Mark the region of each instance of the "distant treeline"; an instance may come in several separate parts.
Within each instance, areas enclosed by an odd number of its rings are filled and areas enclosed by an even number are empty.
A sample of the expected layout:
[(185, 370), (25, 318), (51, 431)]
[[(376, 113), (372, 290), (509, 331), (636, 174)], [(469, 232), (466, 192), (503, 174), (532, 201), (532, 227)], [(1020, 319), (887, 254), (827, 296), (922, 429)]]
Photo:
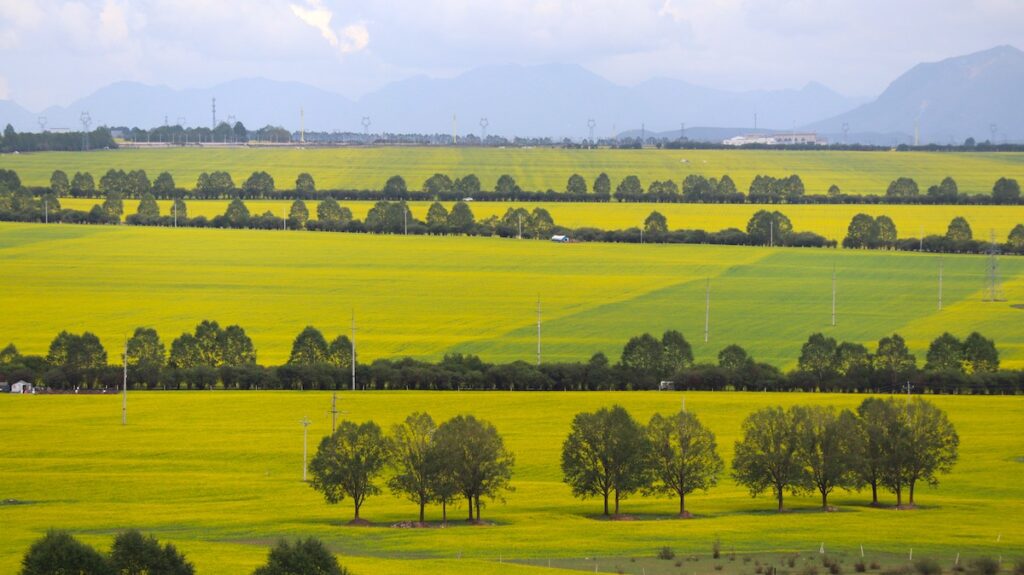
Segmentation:
[[(255, 347), (243, 328), (236, 325), (223, 328), (215, 321), (202, 321), (192, 333), (183, 333), (168, 348), (153, 328), (138, 328), (127, 342), (128, 382), (135, 389), (295, 389), (448, 390), (713, 390), (868, 392), (902, 392), (933, 393), (1024, 393), (1024, 371), (1002, 371), (995, 342), (974, 331), (962, 340), (946, 332), (931, 343), (922, 368), (898, 333), (880, 339), (873, 351), (859, 343), (839, 342), (820, 333), (812, 334), (803, 346), (795, 369), (785, 374), (774, 366), (755, 361), (740, 345), (728, 345), (719, 352), (716, 363), (695, 364), (691, 345), (679, 331), (666, 331), (660, 339), (646, 333), (627, 341), (616, 364), (599, 352), (585, 362), (545, 362), (537, 365), (521, 361), (492, 365), (473, 355), (449, 354), (436, 363), (407, 358), (377, 360), (352, 366), (354, 350), (351, 340), (342, 334), (329, 341), (320, 330), (308, 326), (295, 338), (287, 363), (275, 366), (258, 365)], [(95, 334), (61, 332), (52, 342), (46, 356), (21, 355), (12, 343), (0, 352), (0, 380), (39, 382), (55, 390), (120, 388), (123, 375), (120, 365), (109, 365), (107, 353)]]
[(932, 235), (921, 238), (898, 238), (896, 226), (892, 219), (884, 215), (876, 217), (861, 213), (854, 216), (849, 224), (846, 237), (842, 240), (842, 247), (852, 249), (888, 249), (902, 251), (919, 251), (935, 253), (999, 253), (1024, 254), (1024, 224), (1017, 224), (1009, 233), (1005, 243), (995, 243), (974, 239), (970, 223), (963, 217), (954, 217), (950, 222), (944, 235)]
[[(808, 193), (799, 175), (780, 177), (757, 175), (746, 192), (740, 191), (729, 174), (719, 179), (690, 173), (680, 183), (673, 180), (656, 180), (644, 185), (638, 176), (628, 175), (615, 185), (606, 174), (601, 172), (591, 183), (578, 173), (569, 176), (564, 190), (524, 191), (510, 174), (500, 175), (493, 190), (484, 190), (478, 177), (473, 174), (455, 178), (439, 173), (427, 178), (418, 190), (411, 190), (403, 177), (396, 175), (388, 178), (380, 189), (370, 190), (339, 189), (318, 190), (313, 177), (307, 173), (300, 174), (292, 187), (278, 188), (272, 176), (263, 170), (254, 172), (239, 186), (229, 173), (221, 171), (201, 174), (191, 189), (180, 188), (169, 172), (162, 172), (152, 182), (144, 170), (127, 171), (110, 169), (97, 182), (90, 172), (77, 172), (71, 176), (60, 170), (53, 171), (49, 187), (32, 187), (28, 190), (35, 196), (105, 197), (115, 192), (124, 198), (141, 198), (148, 192), (161, 199), (297, 199), (376, 200), (453, 201), (469, 198), (479, 201), (678, 203), (825, 204), (985, 204), (1020, 205), (1022, 201), (1019, 183), (1015, 179), (998, 178), (989, 194), (963, 194), (950, 176), (924, 190), (911, 178), (901, 177), (892, 181), (883, 193), (862, 195), (846, 194), (835, 184), (821, 194)], [(5, 170), (3, 179), (9, 190), (15, 191), (22, 185), (14, 171)]]
[(9, 123), (0, 137), (0, 153), (56, 151), (77, 151), (85, 149), (105, 149), (118, 147), (109, 129), (101, 127), (86, 133), (81, 131), (63, 132), (17, 133)]

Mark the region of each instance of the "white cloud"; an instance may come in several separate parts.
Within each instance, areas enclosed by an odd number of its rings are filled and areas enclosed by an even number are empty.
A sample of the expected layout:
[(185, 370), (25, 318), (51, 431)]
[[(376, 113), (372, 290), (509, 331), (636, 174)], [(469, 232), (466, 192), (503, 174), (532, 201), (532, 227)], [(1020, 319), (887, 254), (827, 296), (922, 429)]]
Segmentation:
[(322, 0), (307, 0), (305, 5), (291, 3), (289, 7), (294, 15), (307, 25), (319, 31), (322, 37), (333, 47), (339, 49), (341, 53), (346, 54), (361, 51), (369, 44), (369, 32), (365, 24), (361, 22), (348, 25), (340, 30), (340, 36), (331, 25), (334, 15), (333, 11), (324, 5)]

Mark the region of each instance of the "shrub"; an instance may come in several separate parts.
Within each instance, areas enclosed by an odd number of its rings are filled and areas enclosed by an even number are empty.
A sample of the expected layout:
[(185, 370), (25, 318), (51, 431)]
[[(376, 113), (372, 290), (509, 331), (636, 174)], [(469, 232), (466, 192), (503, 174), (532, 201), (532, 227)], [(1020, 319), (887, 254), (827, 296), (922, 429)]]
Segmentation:
[(920, 575), (941, 575), (942, 569), (938, 562), (933, 559), (923, 558), (914, 562), (914, 570)]
[(990, 557), (980, 557), (969, 562), (969, 570), (972, 575), (995, 575), (999, 572), (1000, 568), (999, 562)]
[(863, 560), (861, 560), (856, 562), (854, 566), (855, 572), (859, 573), (863, 573), (867, 571), (867, 566)]
[(720, 554), (721, 544), (720, 540), (717, 536), (712, 543), (712, 556), (716, 559), (720, 558)]
[(348, 575), (348, 571), (339, 565), (334, 557), (321, 541), (315, 538), (311, 537), (305, 540), (299, 539), (292, 545), (282, 539), (275, 548), (271, 550), (268, 556), (267, 564), (256, 569), (253, 575), (290, 575), (296, 573), (315, 573), (319, 575)]
[(870, 569), (873, 570), (879, 570), (880, 568), (880, 564), (876, 561), (872, 561), (870, 564)]
[(160, 575), (194, 575), (194, 567), (173, 545), (169, 544), (162, 547), (154, 537), (145, 537), (137, 530), (130, 530), (118, 534), (114, 540), (110, 555), (110, 562), (116, 573), (126, 575), (139, 575), (143, 574)]
[(657, 558), (663, 560), (671, 560), (675, 558), (675, 552), (671, 547), (665, 546), (660, 548), (657, 554)]
[(62, 573), (73, 573), (77, 575), (111, 575), (115, 572), (108, 564), (104, 556), (90, 546), (79, 541), (65, 531), (51, 531), (32, 544), (22, 560), (22, 575), (48, 575)]

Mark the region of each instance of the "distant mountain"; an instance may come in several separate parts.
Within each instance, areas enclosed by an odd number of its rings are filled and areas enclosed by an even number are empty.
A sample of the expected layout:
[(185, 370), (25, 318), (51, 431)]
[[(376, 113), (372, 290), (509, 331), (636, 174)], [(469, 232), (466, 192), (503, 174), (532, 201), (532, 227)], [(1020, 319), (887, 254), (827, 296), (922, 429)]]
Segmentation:
[(38, 130), (37, 117), (14, 102), (9, 100), (0, 100), (0, 131), (8, 124), (11, 124), (15, 129), (20, 130), (31, 129)]
[[(361, 117), (371, 117), (371, 131), (446, 133), (453, 131), (452, 116), (456, 115), (455, 128), (460, 134), (481, 133), (480, 118), (489, 118), (488, 133), (514, 136), (587, 137), (587, 119), (596, 120), (595, 135), (602, 138), (643, 124), (649, 129), (672, 130), (683, 124), (738, 128), (753, 125), (755, 112), (759, 127), (786, 129), (848, 110), (862, 102), (842, 96), (818, 84), (810, 84), (799, 90), (732, 92), (696, 86), (680, 80), (657, 78), (631, 87), (619, 86), (577, 65), (554, 64), (534, 66), (511, 65), (482, 67), (451, 78), (414, 77), (387, 85), (355, 101), (300, 83), (255, 79), (232, 81), (206, 89), (178, 90), (123, 81), (106, 87), (65, 107), (55, 107), (43, 111), (53, 127), (78, 128), (81, 111), (89, 111), (95, 125), (157, 126), (183, 118), (187, 126), (211, 124), (211, 99), (217, 97), (218, 120), (233, 116), (251, 128), (271, 124), (299, 129), (299, 109), (304, 108), (306, 129), (362, 131)], [(31, 113), (14, 124), (20, 130), (36, 129)]]
[(898, 78), (874, 101), (826, 120), (810, 123), (807, 128), (839, 136), (845, 123), (851, 133), (850, 139), (854, 142), (853, 133), (874, 133), (884, 141), (876, 143), (912, 142), (916, 124), (919, 130), (920, 143), (961, 143), (969, 136), (979, 141), (990, 140), (992, 123), (996, 128), (996, 142), (1024, 140), (1024, 108), (1020, 103), (1024, 93), (1024, 53), (1012, 46), (1000, 46), (988, 50), (932, 63), (918, 64)]

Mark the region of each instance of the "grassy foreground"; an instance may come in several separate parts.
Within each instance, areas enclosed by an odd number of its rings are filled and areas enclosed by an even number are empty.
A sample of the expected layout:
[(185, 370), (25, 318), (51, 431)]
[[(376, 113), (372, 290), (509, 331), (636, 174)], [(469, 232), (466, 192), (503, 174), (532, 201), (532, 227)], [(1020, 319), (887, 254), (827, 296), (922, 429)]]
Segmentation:
[(951, 175), (963, 193), (990, 193), (995, 180), (1002, 176), (1024, 180), (1024, 153), (833, 152), (817, 151), (689, 150), (595, 150), (462, 148), (440, 147), (383, 147), (342, 149), (196, 149), (124, 150), (0, 155), (0, 168), (15, 169), (26, 185), (48, 185), (52, 170), (90, 171), (97, 179), (109, 169), (144, 169), (152, 179), (161, 171), (169, 171), (181, 187), (193, 187), (201, 171), (229, 171), (238, 185), (254, 171), (265, 170), (273, 176), (279, 188), (292, 187), (299, 172), (311, 172), (320, 188), (379, 189), (390, 175), (403, 175), (411, 189), (419, 189), (424, 180), (438, 171), (454, 177), (474, 173), (480, 178), (483, 189), (492, 190), (500, 174), (511, 174), (524, 190), (564, 190), (569, 175), (579, 173), (591, 183), (601, 171), (607, 172), (615, 185), (628, 174), (638, 175), (645, 186), (654, 180), (672, 179), (680, 183), (688, 173), (719, 177), (728, 173), (743, 192), (757, 174), (777, 176), (800, 175), (809, 193), (824, 194), (833, 183), (850, 194), (883, 194), (891, 181), (900, 176), (913, 177), (924, 190)]
[[(988, 240), (990, 232), (994, 232), (998, 242), (1004, 242), (1013, 227), (1024, 222), (1024, 206), (963, 205), (787, 205), (775, 206), (732, 204), (667, 204), (528, 202), (475, 202), (470, 206), (478, 221), (493, 216), (502, 217), (509, 208), (542, 208), (548, 211), (558, 225), (572, 228), (593, 227), (604, 229), (623, 229), (642, 226), (647, 216), (655, 210), (666, 216), (670, 229), (701, 229), (715, 231), (732, 227), (744, 230), (751, 216), (761, 209), (779, 210), (789, 217), (797, 231), (809, 231), (840, 241), (845, 237), (850, 220), (857, 214), (864, 213), (874, 216), (886, 215), (893, 219), (901, 237), (920, 237), (924, 235), (944, 235), (951, 220), (958, 215), (967, 218), (976, 238)], [(187, 202), (188, 216), (209, 218), (224, 214), (229, 200), (194, 200)], [(254, 216), (269, 211), (279, 217), (286, 217), (292, 202), (279, 200), (246, 200), (246, 206)], [(92, 198), (63, 198), (61, 207), (86, 211), (103, 200)], [(376, 202), (342, 201), (342, 205), (349, 208), (355, 218), (363, 220)], [(414, 216), (424, 222), (431, 202), (409, 202), (410, 210)], [(124, 202), (126, 216), (137, 212), (138, 200), (128, 200)], [(158, 201), (162, 215), (171, 213), (171, 200)], [(317, 202), (309, 200), (306, 204), (311, 216), (315, 219)], [(447, 208), (451, 210), (452, 202), (444, 202)]]
[[(385, 236), (268, 231), (19, 224), (0, 224), (0, 256), (8, 282), (0, 294), (0, 309), (7, 310), (0, 343), (15, 342), (23, 353), (43, 354), (59, 330), (94, 331), (116, 358), (118, 343), (137, 326), (154, 326), (167, 343), (205, 318), (242, 325), (253, 338), (261, 363), (284, 362), (294, 337), (307, 325), (316, 325), (329, 336), (348, 332), (351, 313), (356, 313), (361, 361), (401, 355), (435, 359), (450, 351), (478, 353), (488, 361), (533, 360), (536, 352), (536, 299), (543, 298), (543, 359), (581, 361), (600, 350), (616, 361), (628, 337), (678, 328), (693, 344), (697, 361), (714, 361), (721, 348), (737, 342), (759, 359), (786, 368), (793, 366), (803, 343), (813, 331), (873, 346), (878, 339), (898, 330), (922, 363), (929, 342), (947, 329), (962, 338), (975, 329), (996, 340), (1005, 367), (1024, 367), (1024, 309), (1015, 306), (1024, 300), (1024, 258), (1006, 256), (1000, 259), (1003, 302), (983, 302), (987, 260), (984, 256), (944, 256), (943, 310), (937, 309), (939, 255), (868, 251), (692, 245), (556, 244), (552, 242), (490, 238)], [(710, 339), (703, 343), (705, 291), (708, 278), (712, 289)], [(831, 274), (837, 269), (837, 327), (831, 327)]]
[[(505, 503), (489, 503), (482, 515), (495, 525), (473, 528), (459, 523), (446, 529), (394, 529), (389, 524), (414, 518), (416, 506), (387, 494), (368, 499), (362, 514), (377, 525), (367, 528), (347, 527), (351, 505), (330, 506), (301, 481), (303, 416), (310, 416), (310, 450), (330, 429), (329, 392), (136, 392), (129, 396), (129, 426), (121, 427), (119, 396), (0, 396), (0, 436), (7, 438), (0, 454), (0, 499), (25, 503), (0, 505), (0, 572), (12, 574), (29, 543), (50, 527), (64, 528), (105, 549), (115, 531), (133, 525), (179, 546), (204, 574), (245, 573), (264, 560), (267, 549), (277, 538), (314, 535), (325, 540), (356, 573), (545, 573), (545, 567), (508, 564), (509, 560), (580, 568), (610, 572), (629, 557), (651, 558), (662, 544), (679, 552), (709, 554), (713, 538), (721, 538), (723, 553), (816, 552), (823, 543), (829, 552), (851, 555), (863, 545), (869, 559), (892, 553), (934, 557), (948, 570), (954, 556), (1001, 555), (1008, 562), (1024, 553), (1024, 493), (1020, 431), (1024, 418), (1024, 397), (936, 397), (932, 400), (948, 412), (961, 437), (961, 461), (936, 489), (919, 489), (919, 510), (904, 512), (866, 507), (868, 494), (836, 493), (830, 500), (840, 511), (821, 514), (815, 495), (787, 498), (793, 513), (778, 515), (770, 496), (753, 499), (726, 476), (716, 489), (687, 498), (695, 520), (670, 520), (677, 502), (667, 498), (626, 499), (622, 512), (641, 515), (639, 522), (599, 521), (600, 501), (576, 501), (561, 480), (558, 454), (574, 413), (620, 402), (645, 424), (653, 413), (678, 410), (682, 396), (676, 393), (436, 393), (394, 392), (338, 394), (346, 419), (374, 420), (386, 428), (415, 410), (427, 410), (438, 420), (469, 412), (493, 422), (517, 456), (512, 492)], [(742, 419), (752, 410), (768, 405), (822, 404), (854, 408), (864, 396), (815, 394), (687, 393), (686, 405), (716, 433), (722, 457), (729, 463)], [(439, 520), (440, 509), (430, 508), (429, 519)], [(464, 506), (451, 511), (456, 519), (466, 512)], [(672, 573), (691, 572), (686, 564)]]

